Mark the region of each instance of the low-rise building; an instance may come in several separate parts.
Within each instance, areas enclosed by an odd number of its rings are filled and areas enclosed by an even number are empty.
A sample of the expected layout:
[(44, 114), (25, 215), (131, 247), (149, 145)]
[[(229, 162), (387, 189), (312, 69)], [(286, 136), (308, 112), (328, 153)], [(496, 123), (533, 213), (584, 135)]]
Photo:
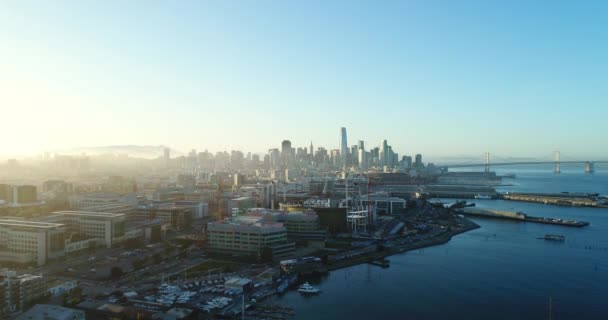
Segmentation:
[(100, 244), (110, 248), (114, 245), (123, 241), (125, 236), (125, 215), (123, 214), (100, 212), (76, 211), (58, 211), (49, 216), (38, 218), (41, 221), (59, 223), (66, 225), (69, 232), (85, 235), (94, 238), (99, 239)]
[(74, 289), (78, 286), (78, 284), (76, 280), (72, 280), (70, 281), (60, 282), (52, 284), (50, 284), (48, 289), (47, 292), (52, 296), (53, 296), (57, 297), (69, 292)]
[(260, 258), (269, 258), (275, 260), (293, 256), (295, 249), (295, 244), (287, 240), (287, 230), (282, 223), (253, 221), (251, 222), (240, 222), (225, 221), (221, 222), (211, 222), (207, 224), (207, 244), (210, 251), (223, 254), (237, 254), (253, 256)]
[(246, 292), (250, 291), (253, 287), (253, 283), (251, 280), (244, 278), (240, 278), (234, 277), (236, 278), (231, 278), (225, 281), (223, 286), (227, 289), (236, 289), (241, 291), (242, 292)]
[(47, 279), (39, 275), (35, 275), (27, 274), (19, 275), (14, 271), (3, 269), (0, 273), (0, 315), (20, 310), (24, 310), (35, 301), (47, 293)]
[(232, 214), (240, 214), (244, 213), (249, 209), (254, 207), (255, 205), (255, 199), (251, 197), (237, 197), (239, 198), (230, 199), (228, 202), (229, 212)]
[(123, 195), (112, 193), (87, 193), (85, 194), (73, 195), (68, 197), (70, 208), (74, 210), (79, 210), (93, 212), (119, 213), (128, 214), (134, 210), (137, 204), (136, 193), (131, 193)]
[(85, 320), (85, 315), (84, 311), (63, 307), (55, 305), (41, 304), (37, 304), (29, 310), (15, 319), (18, 320)]

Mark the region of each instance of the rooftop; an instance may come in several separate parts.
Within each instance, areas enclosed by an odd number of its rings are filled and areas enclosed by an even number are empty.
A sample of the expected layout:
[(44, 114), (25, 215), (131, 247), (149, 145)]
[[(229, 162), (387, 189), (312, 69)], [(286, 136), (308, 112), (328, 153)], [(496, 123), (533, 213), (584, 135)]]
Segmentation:
[(114, 213), (101, 212), (81, 211), (56, 211), (58, 212), (53, 212), (53, 214), (58, 215), (68, 215), (77, 216), (90, 217), (109, 218), (124, 217), (125, 215), (124, 214)]
[(23, 220), (0, 219), (0, 226), (15, 227), (20, 227), (36, 229), (51, 229), (64, 226), (64, 224), (56, 223), (37, 222), (33, 221)]
[[(79, 310), (67, 308), (55, 305), (43, 304), (37, 304), (29, 310), (18, 317), (17, 316), (17, 320), (39, 320), (59, 320), (84, 319), (84, 312)], [(77, 313), (81, 315), (81, 317), (76, 317)]]

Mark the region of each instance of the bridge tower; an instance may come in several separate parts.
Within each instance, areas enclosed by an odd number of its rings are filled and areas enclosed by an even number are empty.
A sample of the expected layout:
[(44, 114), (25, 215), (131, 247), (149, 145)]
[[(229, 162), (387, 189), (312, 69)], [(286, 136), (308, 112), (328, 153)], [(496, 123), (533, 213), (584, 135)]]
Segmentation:
[(485, 173), (489, 173), (490, 171), (490, 154), (491, 153), (487, 152), (485, 154)]
[(586, 162), (585, 167), (585, 173), (593, 173), (594, 171), (594, 163), (592, 162)]
[(560, 151), (555, 151), (555, 164), (554, 173), (558, 174), (561, 173), (560, 162)]

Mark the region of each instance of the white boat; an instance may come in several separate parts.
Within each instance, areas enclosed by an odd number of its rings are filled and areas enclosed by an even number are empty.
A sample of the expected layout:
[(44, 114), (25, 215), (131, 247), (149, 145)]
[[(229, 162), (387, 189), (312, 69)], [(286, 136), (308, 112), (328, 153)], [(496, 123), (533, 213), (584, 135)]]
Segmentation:
[(317, 289), (312, 286), (307, 282), (303, 284), (298, 288), (298, 292), (303, 293), (313, 294), (317, 294), (321, 291)]
[(488, 199), (486, 200), (492, 199), (492, 197), (488, 195), (484, 195), (478, 194), (473, 198), (478, 199), (485, 199), (483, 200)]

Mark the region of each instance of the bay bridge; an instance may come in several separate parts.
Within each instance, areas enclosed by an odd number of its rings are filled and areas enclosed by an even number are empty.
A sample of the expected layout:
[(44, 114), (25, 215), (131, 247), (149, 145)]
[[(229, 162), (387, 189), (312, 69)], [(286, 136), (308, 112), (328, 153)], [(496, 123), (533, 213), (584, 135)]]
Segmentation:
[(595, 165), (600, 163), (604, 164), (608, 163), (608, 160), (561, 160), (559, 151), (554, 152), (554, 160), (551, 161), (547, 160), (542, 160), (534, 161), (536, 160), (520, 161), (511, 161), (495, 162), (491, 163), (489, 151), (485, 153), (485, 162), (481, 163), (455, 164), (443, 165), (439, 166), (446, 169), (451, 168), (485, 167), (485, 172), (490, 172), (490, 166), (530, 165), (549, 164), (554, 164), (554, 173), (561, 173), (561, 164), (583, 164), (586, 173), (593, 173), (595, 170)]

